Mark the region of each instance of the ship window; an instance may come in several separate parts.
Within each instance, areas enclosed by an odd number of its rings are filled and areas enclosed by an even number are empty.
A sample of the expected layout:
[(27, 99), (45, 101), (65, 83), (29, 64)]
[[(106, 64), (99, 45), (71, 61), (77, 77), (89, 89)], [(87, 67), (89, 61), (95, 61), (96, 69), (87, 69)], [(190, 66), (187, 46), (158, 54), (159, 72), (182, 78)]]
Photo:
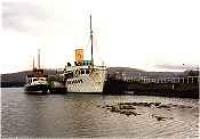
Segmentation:
[(89, 74), (89, 69), (86, 69), (86, 74)]
[(85, 73), (84, 69), (81, 69), (81, 74), (85, 74)]

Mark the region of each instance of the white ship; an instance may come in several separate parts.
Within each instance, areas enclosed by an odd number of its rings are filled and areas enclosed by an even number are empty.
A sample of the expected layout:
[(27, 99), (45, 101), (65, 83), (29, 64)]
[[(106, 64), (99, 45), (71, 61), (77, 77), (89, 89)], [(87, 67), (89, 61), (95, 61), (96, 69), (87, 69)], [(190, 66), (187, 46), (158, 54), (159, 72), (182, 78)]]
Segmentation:
[(91, 60), (84, 60), (84, 50), (82, 49), (76, 49), (75, 52), (75, 61), (73, 66), (69, 63), (65, 66), (64, 73), (64, 78), (66, 82), (67, 93), (68, 92), (87, 93), (102, 93), (103, 91), (106, 73), (106, 67), (104, 66), (98, 66), (94, 64), (93, 51), (93, 37), (92, 22), (92, 18), (90, 15), (90, 30), (91, 50)]

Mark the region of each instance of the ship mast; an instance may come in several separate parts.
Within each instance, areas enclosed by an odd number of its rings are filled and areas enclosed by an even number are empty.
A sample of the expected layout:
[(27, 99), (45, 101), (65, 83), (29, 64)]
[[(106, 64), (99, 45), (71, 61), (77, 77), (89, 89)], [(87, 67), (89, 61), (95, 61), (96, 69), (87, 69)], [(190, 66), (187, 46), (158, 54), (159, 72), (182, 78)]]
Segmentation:
[(33, 71), (35, 68), (35, 60), (33, 56)]
[(90, 33), (91, 47), (91, 65), (94, 66), (94, 62), (93, 51), (93, 36), (92, 23), (92, 15), (90, 15)]
[(40, 69), (40, 49), (38, 49), (38, 69)]

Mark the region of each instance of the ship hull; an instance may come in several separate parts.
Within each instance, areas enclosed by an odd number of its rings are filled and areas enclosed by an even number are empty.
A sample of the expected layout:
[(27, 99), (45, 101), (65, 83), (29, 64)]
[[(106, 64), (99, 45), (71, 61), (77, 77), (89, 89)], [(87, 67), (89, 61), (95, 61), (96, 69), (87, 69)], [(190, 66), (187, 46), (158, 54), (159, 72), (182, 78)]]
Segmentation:
[(44, 93), (48, 91), (49, 88), (47, 84), (37, 84), (35, 85), (25, 85), (25, 91), (28, 92), (44, 92)]
[(103, 93), (105, 78), (105, 71), (97, 71), (93, 73), (92, 74), (79, 76), (79, 77), (67, 80), (66, 84), (67, 92), (80, 93), (90, 93), (94, 94), (99, 93)]

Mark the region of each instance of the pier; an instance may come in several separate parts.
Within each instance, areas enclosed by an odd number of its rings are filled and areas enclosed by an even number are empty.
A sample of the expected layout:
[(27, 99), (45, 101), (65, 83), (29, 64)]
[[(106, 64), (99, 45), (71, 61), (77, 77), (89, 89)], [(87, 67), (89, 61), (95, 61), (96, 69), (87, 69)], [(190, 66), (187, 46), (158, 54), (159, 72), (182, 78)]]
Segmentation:
[(179, 77), (168, 77), (154, 78), (143, 76), (140, 76), (136, 77), (122, 77), (122, 80), (128, 82), (133, 82), (148, 83), (175, 83), (190, 84), (194, 84), (199, 83), (199, 76), (195, 76)]
[(118, 72), (114, 74), (108, 74), (107, 79), (105, 86), (105, 93), (118, 94), (118, 93), (122, 94), (126, 94), (128, 91), (128, 94), (141, 95), (166, 96), (169, 97), (178, 97), (195, 98), (199, 98), (199, 75), (197, 74), (180, 74), (168, 76), (155, 75), (150, 73), (135, 73), (131, 75), (131, 73), (125, 72), (127, 73), (122, 72)]
[[(117, 80), (121, 80), (125, 82), (130, 82), (147, 83), (174, 83), (191, 84), (198, 84), (200, 79), (199, 77), (199, 73), (187, 73), (190, 75), (185, 75), (184, 74), (173, 76), (166, 76), (156, 75), (159, 77), (155, 77), (155, 75), (152, 75), (148, 73), (137, 73), (137, 72), (133, 74), (134, 73), (128, 72), (117, 72), (114, 74), (109, 74), (107, 75), (108, 79), (112, 79), (110, 78)], [(189, 74), (193, 74), (191, 75)]]

